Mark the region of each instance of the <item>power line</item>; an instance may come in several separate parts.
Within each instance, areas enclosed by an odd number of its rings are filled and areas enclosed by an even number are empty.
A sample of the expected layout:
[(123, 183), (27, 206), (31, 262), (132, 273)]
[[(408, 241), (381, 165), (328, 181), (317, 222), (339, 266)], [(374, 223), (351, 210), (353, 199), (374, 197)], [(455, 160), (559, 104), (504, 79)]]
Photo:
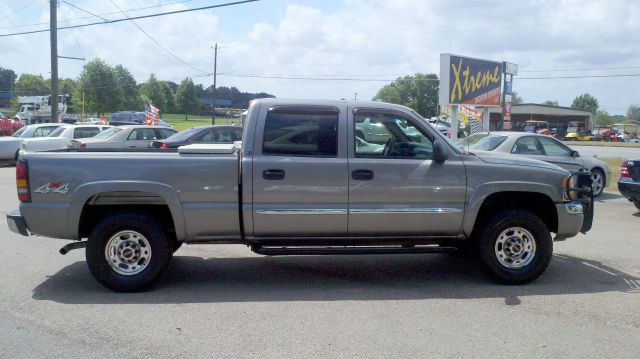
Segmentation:
[(563, 69), (558, 69), (536, 70), (521, 70), (518, 72), (525, 73), (532, 73), (555, 72), (562, 72), (585, 71), (590, 71), (611, 70), (634, 69), (640, 69), (640, 66), (625, 66), (623, 67), (612, 67), (590, 68), (585, 68)]
[(203, 73), (207, 73), (207, 71), (202, 70), (186, 62), (176, 55), (171, 51), (160, 43), (150, 35), (143, 29), (132, 19), (112, 0), (109, 1), (126, 17), (130, 20), (133, 25), (134, 25), (150, 39), (157, 45), (177, 60), (185, 65)]
[(106, 22), (110, 20), (104, 18), (89, 11), (83, 9), (79, 7), (64, 0), (62, 0), (62, 2), (77, 9), (81, 11), (89, 14), (102, 20)]
[(1, 18), (0, 17), (0, 21), (1, 21), (23, 10), (31, 5), (37, 1), (38, 0), (32, 0), (32, 1), (23, 6), (16, 10)]
[[(181, 0), (179, 1), (175, 1), (170, 3), (166, 3), (162, 4), (131, 9), (125, 9), (124, 12), (131, 12), (150, 9), (155, 8), (164, 7), (176, 4), (190, 2), (195, 0)], [(48, 25), (48, 22), (43, 22), (39, 23), (36, 23), (20, 25), (16, 25), (0, 27), (0, 29), (29, 27), (41, 25)], [(89, 16), (85, 16), (73, 18), (69, 18), (68, 21), (82, 20), (94, 17), (94, 15)], [(121, 12), (110, 12), (106, 13), (97, 14), (100, 16), (119, 14)]]
[[(227, 3), (196, 8), (179, 10), (161, 13), (157, 13), (153, 14), (110, 20), (103, 22), (97, 22), (77, 25), (60, 27), (56, 28), (59, 30), (69, 29), (99, 25), (116, 23), (120, 22), (147, 18), (191, 12), (236, 5), (260, 1), (258, 0), (242, 0), (244, 1), (239, 1)], [(42, 30), (37, 30), (13, 33), (5, 34), (0, 34), (0, 37), (6, 37), (20, 35), (32, 34), (45, 32), (49, 32), (49, 29), (40, 29)]]
[(640, 74), (610, 74), (606, 75), (591, 75), (569, 76), (555, 76), (533, 77), (517, 77), (514, 79), (521, 80), (534, 80), (557, 79), (572, 79), (595, 78), (605, 78), (628, 77), (640, 77)]

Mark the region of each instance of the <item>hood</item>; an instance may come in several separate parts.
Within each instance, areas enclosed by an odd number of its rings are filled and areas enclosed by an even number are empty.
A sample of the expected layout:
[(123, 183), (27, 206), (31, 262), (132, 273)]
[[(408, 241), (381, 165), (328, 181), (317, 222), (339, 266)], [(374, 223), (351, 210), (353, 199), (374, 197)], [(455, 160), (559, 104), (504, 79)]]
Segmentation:
[(472, 151), (478, 158), (484, 162), (494, 164), (500, 164), (517, 166), (521, 166), (541, 168), (561, 171), (569, 173), (568, 171), (556, 165), (546, 162), (515, 155), (503, 154), (498, 152), (484, 151)]

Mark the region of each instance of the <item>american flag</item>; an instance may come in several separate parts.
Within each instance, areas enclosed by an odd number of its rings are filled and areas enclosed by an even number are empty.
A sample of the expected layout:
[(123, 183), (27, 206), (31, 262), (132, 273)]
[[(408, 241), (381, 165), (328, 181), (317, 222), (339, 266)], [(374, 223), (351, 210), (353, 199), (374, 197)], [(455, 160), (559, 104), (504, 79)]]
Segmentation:
[(145, 112), (146, 116), (145, 119), (145, 123), (148, 125), (157, 125), (160, 114), (160, 110), (152, 105), (147, 101), (145, 101)]

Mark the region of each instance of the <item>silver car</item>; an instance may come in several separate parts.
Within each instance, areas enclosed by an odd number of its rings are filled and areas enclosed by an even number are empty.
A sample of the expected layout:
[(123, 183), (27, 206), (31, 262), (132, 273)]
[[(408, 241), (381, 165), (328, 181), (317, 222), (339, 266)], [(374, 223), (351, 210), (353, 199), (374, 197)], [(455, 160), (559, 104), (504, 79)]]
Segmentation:
[(459, 146), (474, 152), (481, 151), (498, 152), (524, 156), (552, 163), (571, 171), (584, 167), (592, 172), (593, 194), (598, 197), (608, 185), (611, 177), (611, 171), (605, 162), (591, 157), (581, 157), (579, 153), (552, 137), (544, 135), (521, 132), (493, 132), (489, 133), (475, 134), (458, 142)]
[(112, 126), (100, 125), (66, 125), (59, 127), (53, 131), (46, 137), (41, 137), (29, 139), (25, 139), (22, 144), (22, 149), (26, 151), (43, 151), (60, 150), (69, 148), (72, 140), (88, 138), (95, 136), (109, 128), (113, 128)]
[(0, 164), (13, 163), (18, 159), (20, 149), (22, 144), (25, 139), (34, 138), (45, 137), (55, 130), (59, 127), (65, 125), (61, 123), (44, 123), (40, 124), (35, 124), (26, 126), (15, 132), (12, 136), (0, 137)]
[(178, 132), (173, 129), (162, 126), (134, 125), (128, 125), (108, 129), (93, 137), (84, 139), (76, 140), (72, 141), (72, 147), (79, 148), (111, 149), (134, 148), (149, 148), (152, 141), (164, 139)]

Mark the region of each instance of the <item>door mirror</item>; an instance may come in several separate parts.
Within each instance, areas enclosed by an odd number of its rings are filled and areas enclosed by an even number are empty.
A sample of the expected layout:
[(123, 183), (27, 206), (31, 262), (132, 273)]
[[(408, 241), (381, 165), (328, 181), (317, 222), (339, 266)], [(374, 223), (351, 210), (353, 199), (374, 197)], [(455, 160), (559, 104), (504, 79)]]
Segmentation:
[(448, 151), (445, 144), (439, 140), (435, 140), (433, 144), (433, 160), (437, 162), (443, 162), (447, 160), (448, 158)]
[(572, 158), (576, 158), (579, 157), (579, 152), (575, 150), (572, 150), (570, 154), (570, 155)]

